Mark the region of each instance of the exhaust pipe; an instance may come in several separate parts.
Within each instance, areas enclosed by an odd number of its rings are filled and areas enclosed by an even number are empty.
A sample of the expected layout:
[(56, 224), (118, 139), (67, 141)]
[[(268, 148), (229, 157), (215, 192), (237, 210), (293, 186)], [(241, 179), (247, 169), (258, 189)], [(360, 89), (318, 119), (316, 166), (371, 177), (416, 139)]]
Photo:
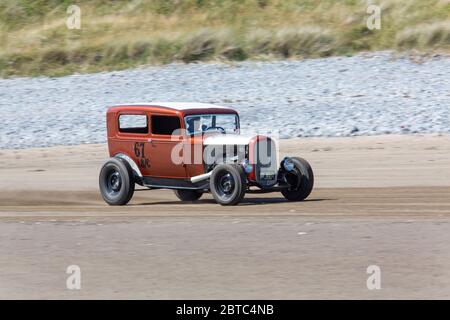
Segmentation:
[(210, 172), (203, 174), (195, 176), (190, 178), (190, 180), (192, 183), (196, 183), (207, 179), (211, 176), (212, 172), (211, 170)]

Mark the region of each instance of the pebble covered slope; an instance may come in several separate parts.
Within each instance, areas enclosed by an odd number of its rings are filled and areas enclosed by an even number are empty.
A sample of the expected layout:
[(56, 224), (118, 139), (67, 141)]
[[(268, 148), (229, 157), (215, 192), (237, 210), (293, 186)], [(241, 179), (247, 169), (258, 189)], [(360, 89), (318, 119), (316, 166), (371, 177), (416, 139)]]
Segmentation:
[(440, 57), (430, 58), (419, 64), (404, 58), (392, 59), (390, 53), (382, 52), (376, 54), (295, 61), (271, 62), (244, 62), (231, 65), (221, 64), (178, 64), (85, 75), (75, 75), (58, 78), (28, 78), (0, 79), (0, 149), (8, 149), (105, 142), (105, 112), (108, 105), (132, 102), (155, 101), (190, 101), (214, 103), (234, 107), (240, 112), (243, 131), (259, 127), (280, 130), (280, 137), (339, 136), (414, 133), (450, 133), (450, 58)]

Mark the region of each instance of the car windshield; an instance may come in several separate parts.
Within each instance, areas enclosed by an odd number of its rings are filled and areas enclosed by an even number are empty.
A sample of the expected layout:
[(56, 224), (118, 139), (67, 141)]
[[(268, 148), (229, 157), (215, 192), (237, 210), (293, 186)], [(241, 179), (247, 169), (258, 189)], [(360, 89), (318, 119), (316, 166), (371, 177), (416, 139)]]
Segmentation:
[(190, 115), (185, 117), (185, 123), (187, 132), (191, 135), (195, 135), (200, 134), (207, 132), (215, 132), (213, 131), (224, 133), (237, 133), (239, 129), (239, 123), (238, 116), (234, 114), (206, 114), (204, 115)]

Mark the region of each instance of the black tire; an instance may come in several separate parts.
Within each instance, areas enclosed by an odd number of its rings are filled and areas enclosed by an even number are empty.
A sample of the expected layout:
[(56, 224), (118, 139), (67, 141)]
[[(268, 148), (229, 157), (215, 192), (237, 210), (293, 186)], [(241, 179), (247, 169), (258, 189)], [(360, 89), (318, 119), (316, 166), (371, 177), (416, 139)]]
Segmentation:
[(281, 192), (286, 199), (290, 201), (301, 201), (305, 199), (309, 196), (313, 189), (314, 185), (314, 176), (313, 171), (309, 163), (305, 160), (301, 158), (295, 157), (291, 157), (292, 160), (296, 168), (291, 172), (286, 173), (286, 179), (290, 185), (291, 185), (289, 189), (282, 190)]
[(124, 205), (128, 203), (134, 194), (135, 187), (134, 176), (131, 167), (125, 160), (118, 158), (110, 158), (103, 166), (100, 172), (99, 179), (99, 183), (100, 191), (105, 202), (111, 205)]
[(195, 190), (187, 190), (181, 189), (179, 190), (174, 190), (175, 195), (182, 201), (195, 201), (197, 200), (201, 197), (203, 193), (199, 191)]
[(210, 190), (216, 202), (222, 205), (236, 205), (243, 199), (247, 186), (246, 176), (241, 166), (234, 164), (222, 164), (215, 167), (210, 178)]

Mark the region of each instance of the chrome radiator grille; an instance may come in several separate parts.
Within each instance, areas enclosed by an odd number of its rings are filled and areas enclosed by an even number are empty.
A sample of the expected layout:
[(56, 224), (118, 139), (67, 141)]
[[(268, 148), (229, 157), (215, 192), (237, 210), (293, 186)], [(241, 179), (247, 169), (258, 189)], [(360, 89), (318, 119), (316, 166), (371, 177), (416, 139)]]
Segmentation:
[(256, 159), (255, 168), (256, 172), (255, 173), (257, 182), (263, 187), (269, 187), (274, 185), (277, 181), (277, 152), (275, 143), (272, 139), (268, 138), (265, 140), (259, 140), (256, 144), (254, 151), (254, 159)]
[(204, 160), (206, 166), (219, 164), (224, 163), (240, 163), (246, 158), (246, 154), (248, 147), (247, 145), (209, 145), (204, 148), (204, 156), (205, 154)]

